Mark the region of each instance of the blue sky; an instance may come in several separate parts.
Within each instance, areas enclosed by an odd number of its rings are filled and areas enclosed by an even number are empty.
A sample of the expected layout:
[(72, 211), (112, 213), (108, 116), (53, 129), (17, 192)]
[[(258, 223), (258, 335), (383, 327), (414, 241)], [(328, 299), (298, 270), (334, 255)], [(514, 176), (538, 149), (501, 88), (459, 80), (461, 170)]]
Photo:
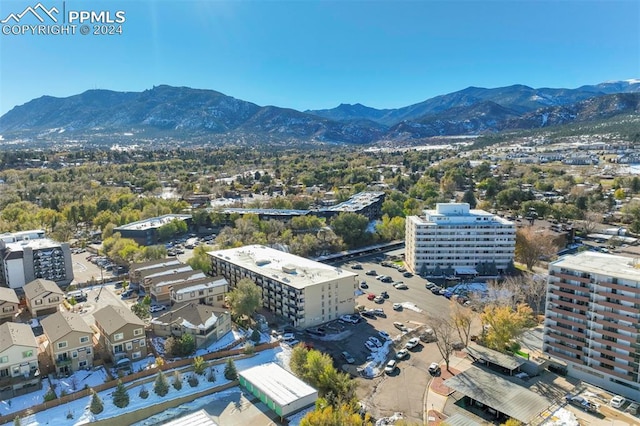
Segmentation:
[[(262, 105), (275, 105), (303, 110), (335, 107), (341, 103), (359, 103), (378, 108), (396, 108), (471, 86), (496, 87), (519, 83), (535, 87), (574, 87), (610, 80), (640, 78), (640, 1), (562, 1), (515, 0), (505, 1), (396, 1), (378, 0), (338, 1), (304, 0), (290, 1), (66, 0), (65, 10), (126, 11), (123, 35), (0, 35), (0, 114), (41, 95), (64, 97), (95, 88), (137, 92), (162, 84), (210, 89)], [(37, 1), (1, 0), (0, 19), (36, 5)], [(62, 0), (40, 0), (45, 7), (62, 7)]]

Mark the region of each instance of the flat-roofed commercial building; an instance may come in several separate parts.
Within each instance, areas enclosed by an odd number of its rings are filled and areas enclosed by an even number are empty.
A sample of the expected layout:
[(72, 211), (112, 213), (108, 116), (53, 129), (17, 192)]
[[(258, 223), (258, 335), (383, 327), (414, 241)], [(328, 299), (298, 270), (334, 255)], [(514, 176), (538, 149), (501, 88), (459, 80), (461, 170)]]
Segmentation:
[(59, 286), (63, 287), (71, 283), (74, 277), (69, 243), (60, 243), (45, 237), (44, 231), (38, 230), (33, 230), (0, 235), (0, 284), (15, 289), (21, 289), (27, 283), (37, 279), (43, 279), (53, 281)]
[(212, 251), (208, 253), (212, 261), (212, 275), (224, 276), (232, 288), (242, 278), (249, 278), (261, 288), (263, 306), (272, 312), (289, 320), (294, 326), (304, 328), (320, 324), (354, 312), (355, 306), (356, 274), (348, 271), (260, 245), (252, 245), (233, 249)]
[(191, 225), (192, 221), (192, 216), (187, 214), (168, 214), (162, 216), (141, 220), (117, 227), (113, 229), (114, 233), (119, 232), (123, 238), (129, 238), (135, 240), (138, 244), (146, 246), (157, 244), (159, 240), (158, 228), (168, 224), (175, 220), (186, 222), (188, 229)]
[(549, 264), (543, 349), (546, 354), (567, 364), (567, 371), (569, 375), (628, 398), (637, 399), (640, 394), (640, 374), (639, 369), (640, 347), (640, 270), (634, 259), (618, 256), (587, 251), (574, 255), (567, 255)]
[(240, 384), (259, 399), (282, 418), (290, 415), (314, 404), (318, 397), (318, 391), (275, 363), (259, 365), (239, 372), (239, 380)]
[(513, 262), (515, 249), (515, 228), (514, 223), (482, 210), (470, 209), (469, 203), (438, 203), (435, 210), (424, 210), (424, 216), (409, 216), (406, 220), (406, 234), (405, 261), (413, 272), (423, 275), (493, 275), (504, 272)]

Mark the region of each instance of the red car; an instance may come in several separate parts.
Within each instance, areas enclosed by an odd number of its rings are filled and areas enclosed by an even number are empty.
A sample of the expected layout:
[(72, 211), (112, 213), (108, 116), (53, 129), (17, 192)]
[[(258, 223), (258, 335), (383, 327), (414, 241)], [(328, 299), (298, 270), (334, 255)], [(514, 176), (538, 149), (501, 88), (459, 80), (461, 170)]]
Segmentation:
[(369, 295), (368, 293), (367, 299), (370, 300), (374, 300), (376, 296), (375, 294), (371, 293)]

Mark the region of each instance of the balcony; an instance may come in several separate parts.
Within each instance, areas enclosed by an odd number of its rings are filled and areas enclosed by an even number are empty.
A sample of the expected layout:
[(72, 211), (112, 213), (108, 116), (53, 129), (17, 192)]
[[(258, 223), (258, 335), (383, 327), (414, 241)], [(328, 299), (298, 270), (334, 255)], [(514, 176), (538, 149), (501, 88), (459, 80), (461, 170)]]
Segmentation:
[(547, 348), (547, 349), (546, 353), (551, 356), (559, 358), (570, 362), (584, 365), (584, 364), (583, 360), (579, 360), (574, 357), (558, 352), (555, 350)]
[(557, 341), (569, 342), (578, 346), (582, 346), (587, 347), (587, 340), (583, 337), (579, 337), (572, 335), (570, 330), (566, 330), (566, 332), (558, 332), (554, 330), (549, 330), (548, 337)]
[(598, 286), (606, 288), (614, 289), (633, 293), (637, 295), (640, 295), (640, 287), (634, 287), (621, 285), (608, 282), (597, 282)]
[(625, 314), (627, 313), (632, 314), (632, 317), (638, 315), (638, 309), (631, 306), (615, 303), (603, 300), (598, 300), (596, 304), (607, 307), (624, 312)]
[(622, 329), (626, 331), (638, 333), (638, 329), (633, 327), (629, 325), (620, 324), (616, 321), (611, 320), (615, 320), (633, 323), (638, 323), (637, 315), (635, 318), (633, 317), (618, 313), (617, 313), (602, 309), (597, 309), (593, 312), (597, 315), (602, 316), (610, 320), (597, 321), (599, 322), (613, 324), (618, 328)]
[(587, 356), (582, 350), (574, 348), (555, 342), (550, 341), (546, 341), (545, 344), (554, 348), (564, 351), (569, 352), (582, 357), (586, 357)]
[(633, 357), (628, 354), (621, 353), (612, 351), (613, 350), (608, 350), (602, 347), (595, 346), (590, 349), (603, 355), (607, 355), (616, 358), (616, 361), (612, 361), (617, 363), (617, 360), (623, 360), (629, 362), (634, 362), (634, 361)]
[(566, 280), (577, 281), (586, 284), (590, 284), (592, 280), (588, 277), (583, 277), (577, 276), (570, 274), (567, 273), (553, 272), (552, 275)]
[[(616, 331), (612, 331), (606, 330), (602, 328), (594, 328), (592, 331), (595, 333), (604, 335), (613, 338), (617, 340), (621, 340), (629, 342), (633, 342), (636, 340), (635, 337), (624, 335), (621, 334)], [(618, 326), (614, 323), (611, 323), (610, 326)]]
[(637, 297), (622, 294), (618, 293), (613, 293), (600, 288), (596, 292), (597, 295), (628, 302), (636, 304), (640, 304), (640, 296), (635, 296)]
[(575, 303), (571, 301), (567, 301), (554, 298), (549, 300), (551, 304), (559, 305), (563, 307), (566, 307), (580, 311), (589, 311), (589, 306), (587, 305), (582, 305)]
[[(558, 323), (560, 323), (581, 329), (587, 329), (587, 324), (585, 319), (585, 321), (581, 321), (563, 318), (557, 316), (550, 319)], [(567, 314), (566, 313), (559, 310), (555, 311), (559, 311), (563, 314)]]
[[(590, 367), (598, 371), (620, 378), (624, 380), (635, 382), (637, 374), (636, 373), (628, 374), (614, 370), (609, 369), (601, 366), (591, 365)], [(612, 362), (603, 358), (595, 357), (592, 360), (605, 362), (610, 364)]]
[(40, 379), (40, 373), (38, 369), (30, 371), (28, 375), (22, 374), (15, 376), (4, 377), (0, 378), (0, 388), (4, 388), (10, 386), (12, 387), (20, 383), (29, 382)]
[(570, 310), (561, 309), (560, 307), (554, 307), (549, 307), (548, 310), (549, 311), (562, 315), (569, 315), (583, 321), (584, 321), (585, 324), (587, 320), (586, 312), (582, 313), (574, 312)]
[(614, 347), (621, 350), (628, 352), (634, 352), (634, 348), (630, 346), (621, 344), (616, 341), (610, 341), (605, 339), (599, 338), (593, 338), (592, 341), (599, 344)]
[[(556, 289), (551, 289), (551, 293), (560, 297), (571, 298), (569, 299), (580, 301), (587, 303), (591, 302), (588, 296), (583, 296), (568, 292)], [(581, 289), (577, 291), (582, 291), (585, 289)]]
[(56, 366), (60, 367), (65, 366), (71, 365), (72, 363), (72, 359), (70, 358), (57, 358), (55, 362)]

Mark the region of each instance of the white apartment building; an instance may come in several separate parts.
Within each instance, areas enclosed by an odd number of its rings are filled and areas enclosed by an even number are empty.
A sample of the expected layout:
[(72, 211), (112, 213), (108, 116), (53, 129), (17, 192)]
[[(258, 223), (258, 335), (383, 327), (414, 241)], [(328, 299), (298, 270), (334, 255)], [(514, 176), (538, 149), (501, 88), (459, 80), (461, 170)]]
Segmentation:
[(66, 286), (74, 279), (71, 257), (71, 252), (68, 243), (60, 243), (45, 237), (44, 230), (33, 230), (0, 235), (0, 284), (15, 289), (21, 289), (25, 284), (37, 279), (43, 279), (53, 281), (59, 286)]
[(435, 210), (424, 210), (424, 216), (409, 216), (406, 220), (405, 251), (405, 260), (412, 272), (424, 275), (478, 275), (493, 275), (505, 271), (513, 261), (515, 249), (515, 228), (514, 223), (482, 210), (470, 209), (469, 203), (438, 203)]
[(217, 276), (224, 276), (233, 288), (240, 279), (248, 278), (261, 287), (263, 306), (270, 311), (287, 319), (296, 327), (305, 328), (336, 319), (345, 314), (352, 314), (355, 308), (356, 274), (348, 271), (260, 245), (252, 245), (233, 249), (212, 251), (208, 253), (212, 261), (212, 275)]
[(568, 375), (637, 401), (640, 394), (640, 299), (640, 266), (630, 258), (593, 252), (583, 252), (578, 254), (565, 256), (549, 264), (543, 349), (546, 354), (567, 364)]

